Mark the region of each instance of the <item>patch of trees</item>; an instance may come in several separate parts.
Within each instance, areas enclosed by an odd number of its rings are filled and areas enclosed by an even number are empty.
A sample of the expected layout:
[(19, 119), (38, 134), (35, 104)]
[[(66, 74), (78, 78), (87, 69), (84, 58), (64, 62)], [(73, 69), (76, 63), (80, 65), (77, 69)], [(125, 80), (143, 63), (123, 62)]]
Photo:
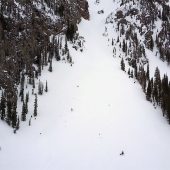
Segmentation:
[[(154, 77), (150, 77), (150, 75), (149, 64), (148, 64), (146, 69), (142, 66), (137, 66), (139, 65), (135, 62), (134, 66), (130, 69), (130, 67), (128, 71), (129, 78), (134, 78), (138, 81), (142, 88), (142, 89), (146, 96), (146, 100), (147, 100), (154, 104), (152, 105), (156, 108), (158, 105), (162, 110), (163, 115), (168, 121), (170, 125), (170, 82), (167, 75), (165, 74), (161, 79), (160, 72), (160, 71), (158, 67), (156, 67)], [(124, 61), (122, 58), (121, 63), (121, 68), (124, 72), (125, 70)]]
[(138, 70), (138, 75), (137, 79), (141, 85), (148, 101), (152, 102), (155, 107), (158, 106), (160, 106), (162, 110), (163, 116), (165, 116), (170, 124), (170, 82), (167, 75), (165, 73), (163, 77), (164, 78), (161, 78), (159, 69), (160, 68), (156, 67), (154, 76), (155, 77), (151, 78), (148, 77), (149, 73), (149, 65), (147, 71), (144, 71), (144, 70), (142, 67), (139, 72)]
[[(143, 0), (139, 1), (127, 0), (122, 0), (120, 5), (125, 7), (127, 11), (123, 16), (123, 11), (118, 11), (116, 15), (115, 15), (117, 22), (118, 28), (117, 28), (120, 33), (120, 36), (124, 35), (125, 32), (126, 39), (127, 40), (131, 41), (131, 48), (134, 48), (134, 51), (136, 51), (139, 44), (143, 45), (143, 43), (145, 44), (146, 48), (150, 49), (152, 52), (154, 47), (157, 51), (156, 55), (159, 56), (162, 61), (166, 61), (169, 65), (170, 63), (170, 37), (169, 39), (170, 31), (170, 7), (167, 3), (166, 1), (154, 0)], [(133, 17), (135, 19), (140, 21), (140, 25), (136, 25), (136, 23), (128, 23), (126, 19), (127, 16)], [(152, 34), (156, 31), (152, 31), (156, 28), (157, 22), (159, 19), (161, 23), (161, 29), (157, 29), (156, 37)], [(142, 43), (142, 41), (138, 41), (134, 40), (140, 38), (136, 36), (138, 31), (142, 37), (143, 35), (145, 39)], [(136, 5), (136, 7), (132, 9), (132, 3), (133, 1), (133, 5)], [(126, 31), (124, 30), (125, 26), (126, 27)], [(123, 50), (124, 52), (124, 47)]]

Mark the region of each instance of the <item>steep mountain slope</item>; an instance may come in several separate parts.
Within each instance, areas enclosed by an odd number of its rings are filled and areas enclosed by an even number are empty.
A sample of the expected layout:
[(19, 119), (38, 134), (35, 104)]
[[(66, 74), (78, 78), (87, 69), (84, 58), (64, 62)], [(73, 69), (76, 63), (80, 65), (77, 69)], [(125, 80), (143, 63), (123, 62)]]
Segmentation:
[[(146, 96), (147, 100), (153, 103), (154, 107), (161, 107), (163, 114), (167, 119), (170, 123), (170, 86), (168, 78), (170, 74), (169, 64), (170, 40), (170, 3), (168, 0), (163, 1), (151, 0), (153, 1), (137, 0), (139, 1), (128, 0), (124, 1), (114, 0), (114, 8), (110, 14), (106, 18), (106, 27), (104, 35), (108, 37), (109, 44), (112, 44), (113, 48), (113, 57), (119, 57), (122, 59), (121, 64), (122, 70), (126, 72), (130, 78), (133, 78), (139, 82)], [(125, 61), (126, 68), (123, 66)], [(99, 6), (102, 6), (102, 3), (99, 3)]]
[[(2, 91), (0, 109), (0, 118), (16, 129), (18, 129), (20, 120), (25, 121), (25, 118), (20, 118), (20, 110), (17, 109), (21, 103), (20, 99), (23, 103), (23, 109), (28, 102), (25, 102), (25, 98), (27, 89), (27, 86), (32, 86), (32, 92), (36, 91), (36, 82), (40, 75), (44, 67), (49, 65), (49, 71), (52, 71), (52, 58), (55, 57), (57, 61), (63, 59), (64, 54), (67, 61), (71, 62), (69, 55), (69, 49), (65, 49), (67, 41), (75, 39), (75, 35), (77, 30), (77, 25), (81, 20), (82, 17), (89, 20), (88, 5), (87, 0), (72, 0), (68, 1), (58, 0), (53, 1), (45, 0), (28, 0), (24, 1), (20, 0), (1, 0), (0, 3), (0, 70), (1, 68), (0, 77), (0, 87)], [(63, 39), (65, 39), (65, 47), (62, 46)]]
[[(84, 36), (86, 41), (84, 52), (82, 53), (70, 48), (70, 52), (73, 57), (74, 63), (72, 67), (67, 64), (64, 65), (60, 62), (53, 62), (53, 73), (48, 72), (47, 69), (43, 71), (42, 80), (48, 79), (50, 92), (43, 96), (39, 97), (39, 116), (37, 121), (32, 120), (32, 127), (24, 126), (14, 135), (4, 124), (0, 124), (0, 144), (1, 148), (0, 155), (0, 168), (4, 170), (14, 169), (21, 170), (35, 170), (39, 169), (44, 170), (50, 169), (51, 170), (101, 170), (105, 169), (110, 170), (116, 169), (117, 170), (148, 170), (152, 169), (157, 170), (169, 170), (170, 162), (169, 163), (170, 151), (169, 147), (170, 139), (169, 133), (170, 127), (161, 116), (161, 110), (153, 108), (151, 104), (147, 102), (139, 84), (134, 84), (133, 80), (128, 78), (126, 74), (120, 70), (120, 63), (119, 58), (113, 58), (112, 47), (108, 44), (108, 40), (103, 35), (105, 24), (105, 19), (112, 11), (116, 7), (112, 0), (107, 1), (103, 0), (98, 7), (93, 1), (89, 1), (91, 20), (80, 23), (79, 28), (80, 34)], [(98, 15), (97, 11), (102, 9), (106, 12), (102, 15)], [(125, 156), (119, 156), (123, 149)]]

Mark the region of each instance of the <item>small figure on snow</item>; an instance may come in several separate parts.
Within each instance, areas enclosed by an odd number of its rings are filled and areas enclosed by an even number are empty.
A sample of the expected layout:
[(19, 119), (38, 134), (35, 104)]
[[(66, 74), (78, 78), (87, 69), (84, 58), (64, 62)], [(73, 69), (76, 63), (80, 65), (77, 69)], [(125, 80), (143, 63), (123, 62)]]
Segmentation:
[(123, 156), (124, 155), (124, 151), (123, 150), (120, 154), (120, 156)]

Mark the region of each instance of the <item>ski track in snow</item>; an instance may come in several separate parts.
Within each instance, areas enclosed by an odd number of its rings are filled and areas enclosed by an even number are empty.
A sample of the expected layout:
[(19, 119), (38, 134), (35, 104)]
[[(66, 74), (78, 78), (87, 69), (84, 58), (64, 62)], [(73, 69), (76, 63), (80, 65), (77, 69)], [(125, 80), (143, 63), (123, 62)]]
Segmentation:
[[(53, 66), (54, 72), (50, 74), (47, 70), (43, 75), (41, 79), (48, 80), (49, 88), (49, 92), (43, 96), (39, 98), (39, 115), (36, 121), (32, 121), (32, 127), (26, 126), (22, 127), (15, 136), (8, 127), (0, 121), (0, 169), (5, 170), (95, 170), (169, 170), (170, 164), (169, 160), (170, 156), (170, 151), (169, 147), (170, 141), (170, 127), (162, 116), (160, 110), (153, 107), (151, 103), (147, 102), (140, 86), (136, 83), (120, 70), (120, 63), (118, 59), (112, 57), (112, 49), (108, 47), (106, 38), (102, 36), (104, 29), (105, 18), (114, 8), (112, 0), (108, 0), (107, 3), (103, 0), (99, 6), (95, 5), (93, 1), (89, 2), (90, 6), (91, 20), (82, 22), (79, 26), (80, 34), (86, 38), (85, 49), (83, 53), (77, 52), (72, 49), (71, 52), (75, 63), (72, 67), (66, 64), (55, 62)], [(107, 13), (100, 15), (96, 12), (101, 9), (107, 9)], [(119, 156), (123, 149), (125, 156)]]

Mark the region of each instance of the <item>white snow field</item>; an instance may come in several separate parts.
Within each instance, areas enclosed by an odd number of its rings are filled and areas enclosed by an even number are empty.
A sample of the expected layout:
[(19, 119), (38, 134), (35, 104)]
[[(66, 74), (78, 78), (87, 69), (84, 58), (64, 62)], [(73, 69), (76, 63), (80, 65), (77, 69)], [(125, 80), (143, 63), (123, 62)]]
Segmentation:
[[(104, 29), (105, 18), (114, 7), (113, 0), (102, 1), (100, 4), (106, 13), (99, 15), (96, 12), (101, 9), (100, 6), (95, 5), (93, 0), (89, 0), (91, 17), (90, 21), (82, 21), (79, 27), (80, 34), (86, 38), (85, 49), (83, 53), (70, 50), (75, 63), (72, 67), (68, 64), (64, 64), (56, 61), (53, 66), (53, 74), (46, 71), (41, 79), (48, 80), (49, 92), (41, 97), (38, 98), (39, 102), (39, 108), (37, 120), (33, 121), (31, 126), (26, 125), (21, 127), (17, 134), (13, 134), (12, 130), (7, 125), (0, 122), (0, 170), (170, 170), (170, 126), (162, 116), (160, 110), (153, 107), (151, 103), (147, 102), (140, 86), (136, 83), (120, 70), (120, 63), (118, 59), (112, 57), (112, 51), (111, 47), (107, 46), (106, 38), (102, 36)], [(119, 156), (123, 149), (125, 156)]]

